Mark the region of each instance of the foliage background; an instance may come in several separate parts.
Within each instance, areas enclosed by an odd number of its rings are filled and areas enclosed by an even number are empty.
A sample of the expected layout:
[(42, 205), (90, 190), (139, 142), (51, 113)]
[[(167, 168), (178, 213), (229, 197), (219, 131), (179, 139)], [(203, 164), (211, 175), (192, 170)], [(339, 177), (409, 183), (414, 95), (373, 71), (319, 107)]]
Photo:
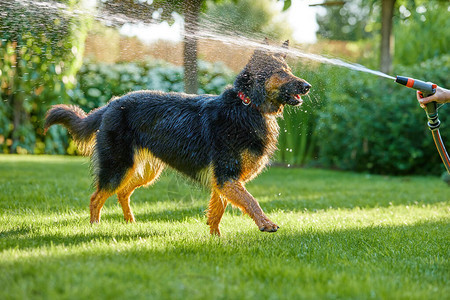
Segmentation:
[[(82, 63), (84, 41), (92, 20), (86, 15), (71, 13), (76, 9), (83, 7), (85, 1), (57, 1), (66, 8), (64, 12), (48, 9), (26, 10), (8, 0), (0, 9), (1, 46), (0, 51), (0, 153), (25, 153), (78, 154), (65, 129), (54, 126), (45, 137), (42, 131), (42, 121), (49, 106), (58, 103), (75, 103), (87, 111), (104, 104), (114, 96), (119, 96), (133, 90), (146, 89), (157, 89), (165, 91), (183, 91), (183, 68), (150, 58), (143, 61), (109, 64), (87, 59)], [(301, 109), (287, 108), (283, 118), (279, 122), (281, 127), (278, 151), (274, 161), (289, 166), (298, 165), (317, 166), (383, 174), (407, 174), (420, 173), (439, 174), (443, 169), (426, 125), (425, 115), (416, 103), (414, 92), (391, 83), (385, 79), (345, 69), (296, 60), (289, 62), (296, 74), (310, 82), (313, 88)], [(394, 20), (395, 53), (394, 58), (394, 73), (434, 82), (445, 87), (450, 86), (447, 76), (450, 65), (449, 55), (450, 21), (447, 1), (398, 0)], [(371, 0), (354, 0), (340, 7), (327, 8), (326, 14), (319, 18), (319, 41), (341, 40), (351, 52), (360, 54), (342, 58), (376, 68), (378, 64), (379, 18), (380, 2)], [(290, 35), (290, 30), (273, 9), (273, 1), (266, 0), (254, 5), (248, 0), (209, 2), (207, 12), (201, 19), (206, 23), (216, 20), (216, 30), (259, 38), (259, 32), (279, 40)], [(200, 61), (199, 92), (217, 94), (228, 84), (232, 83), (234, 74), (222, 64)], [(440, 114), (442, 124), (441, 131), (445, 141), (450, 137), (448, 122), (448, 107), (443, 107)], [(248, 21), (244, 27), (242, 20)]]
[[(319, 113), (317, 135), (320, 161), (323, 166), (358, 171), (368, 171), (374, 173), (390, 174), (431, 173), (439, 174), (444, 171), (441, 161), (426, 123), (425, 113), (419, 107), (413, 91), (391, 83), (389, 79), (376, 78), (372, 76), (354, 73), (347, 75), (337, 71), (332, 79), (341, 82), (339, 88), (325, 90), (327, 102)], [(447, 74), (450, 70), (450, 55), (445, 55), (411, 67), (397, 66), (395, 72), (399, 74), (410, 74), (417, 78), (432, 79), (436, 83), (443, 86), (449, 86)], [(450, 136), (449, 117), (448, 107), (440, 108), (441, 134), (445, 137)]]
[(215, 3), (210, 2), (208, 6), (208, 12), (202, 18), (202, 22), (212, 27), (218, 32), (225, 32), (230, 35), (235, 34), (244, 35), (250, 37), (260, 37), (261, 40), (265, 37), (278, 40), (289, 39), (292, 34), (292, 30), (283, 16), (274, 7), (276, 1), (266, 0), (253, 1), (251, 0), (242, 0), (238, 1), (230, 0), (226, 0)]
[(6, 0), (0, 7), (0, 30), (1, 34), (0, 47), (0, 146), (1, 152), (33, 153), (41, 153), (43, 146), (43, 134), (41, 126), (41, 121), (49, 104), (54, 104), (68, 100), (66, 91), (71, 88), (75, 80), (75, 75), (81, 64), (86, 34), (91, 22), (89, 15), (83, 15), (72, 13), (77, 9), (84, 9), (85, 0), (64, 0), (59, 2), (64, 9), (60, 10), (39, 6), (29, 9), (10, 0)]

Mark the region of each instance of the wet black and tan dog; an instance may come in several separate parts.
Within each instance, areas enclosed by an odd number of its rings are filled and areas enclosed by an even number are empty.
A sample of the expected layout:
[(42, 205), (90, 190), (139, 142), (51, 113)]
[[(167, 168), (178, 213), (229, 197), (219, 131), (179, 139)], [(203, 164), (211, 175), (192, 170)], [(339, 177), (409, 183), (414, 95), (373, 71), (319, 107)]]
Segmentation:
[[(310, 85), (304, 80), (294, 76), (285, 61), (285, 54), (256, 49), (248, 63), (236, 79), (233, 86), (228, 88), (220, 95), (189, 95), (181, 93), (167, 93), (155, 91), (136, 91), (112, 100), (106, 105), (91, 112), (87, 115), (78, 107), (69, 105), (56, 105), (49, 110), (46, 118), (45, 129), (54, 124), (64, 125), (85, 153), (91, 155), (96, 189), (90, 200), (90, 222), (99, 222), (102, 207), (109, 196), (117, 194), (127, 223), (135, 221), (130, 205), (130, 196), (137, 187), (149, 185), (156, 180), (166, 165), (211, 188), (211, 195), (207, 215), (211, 234), (220, 234), (219, 224), (228, 202), (238, 207), (252, 218), (261, 231), (275, 232), (279, 227), (264, 214), (259, 204), (243, 185), (251, 180), (263, 170), (276, 148), (279, 128), (275, 117), (282, 115), (284, 105), (300, 106), (302, 102), (300, 97), (309, 91)], [(287, 49), (288, 40), (282, 46)]]

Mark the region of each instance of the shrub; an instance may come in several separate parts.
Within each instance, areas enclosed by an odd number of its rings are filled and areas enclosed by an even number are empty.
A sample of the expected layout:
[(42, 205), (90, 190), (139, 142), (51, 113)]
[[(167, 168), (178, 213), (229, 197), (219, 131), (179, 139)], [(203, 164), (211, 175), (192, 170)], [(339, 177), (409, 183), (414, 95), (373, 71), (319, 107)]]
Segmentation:
[[(359, 171), (368, 171), (373, 173), (392, 174), (433, 173), (438, 174), (442, 171), (443, 167), (432, 138), (426, 125), (426, 117), (424, 112), (418, 105), (414, 91), (395, 84), (384, 79), (361, 73), (351, 72), (344, 70), (339, 76), (339, 85), (334, 88), (327, 88), (325, 95), (327, 99), (327, 104), (319, 114), (318, 129), (317, 131), (320, 161), (324, 166)], [(406, 68), (400, 66), (396, 68), (396, 73), (430, 81), (443, 86), (449, 86), (448, 77), (450, 62), (450, 56), (446, 55), (441, 57), (426, 61), (413, 67)], [(449, 110), (443, 107), (440, 111), (440, 118), (442, 122), (441, 133), (445, 139), (450, 140)]]
[[(128, 92), (143, 89), (179, 92), (184, 91), (183, 76), (183, 68), (160, 60), (151, 60), (144, 62), (107, 64), (103, 63), (93, 63), (86, 60), (77, 76), (77, 88), (71, 91), (72, 101), (87, 111), (105, 104), (114, 96), (120, 96)], [(234, 78), (234, 74), (221, 63), (210, 64), (206, 62), (200, 61), (199, 66), (199, 82), (200, 84), (199, 93), (207, 93), (216, 94), (220, 93), (227, 84), (231, 83)]]
[(40, 120), (45, 117), (45, 108), (50, 104), (54, 104), (67, 100), (66, 90), (72, 87), (72, 82), (75, 74), (80, 67), (85, 37), (91, 22), (91, 17), (87, 14), (65, 13), (72, 11), (85, 9), (86, 1), (76, 0), (57, 0), (57, 6), (65, 9), (52, 10), (50, 14), (47, 7), (32, 5), (23, 1), (1, 1), (0, 10), (0, 153), (42, 153), (44, 149), (44, 138)]
[(449, 42), (450, 36), (450, 18), (448, 18), (448, 12), (450, 8), (448, 1), (432, 0), (422, 1), (416, 9), (411, 9), (415, 6), (403, 4), (405, 9), (410, 15), (407, 17), (401, 13), (394, 27), (395, 44), (394, 47), (395, 50), (394, 63), (410, 66), (422, 61), (450, 53), (450, 46)]

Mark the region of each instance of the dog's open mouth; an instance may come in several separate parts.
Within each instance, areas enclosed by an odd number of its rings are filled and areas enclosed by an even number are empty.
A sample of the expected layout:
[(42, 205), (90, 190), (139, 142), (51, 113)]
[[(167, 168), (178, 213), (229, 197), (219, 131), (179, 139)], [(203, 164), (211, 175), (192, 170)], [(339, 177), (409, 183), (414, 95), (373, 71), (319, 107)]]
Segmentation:
[(282, 86), (280, 90), (281, 94), (280, 101), (281, 103), (293, 106), (298, 106), (302, 105), (303, 101), (301, 97), (307, 95), (309, 91), (311, 86), (308, 83), (304, 82), (296, 81), (292, 81)]
[(303, 102), (302, 98), (300, 97), (304, 94), (292, 94), (288, 102), (289, 105), (298, 106), (302, 104)]

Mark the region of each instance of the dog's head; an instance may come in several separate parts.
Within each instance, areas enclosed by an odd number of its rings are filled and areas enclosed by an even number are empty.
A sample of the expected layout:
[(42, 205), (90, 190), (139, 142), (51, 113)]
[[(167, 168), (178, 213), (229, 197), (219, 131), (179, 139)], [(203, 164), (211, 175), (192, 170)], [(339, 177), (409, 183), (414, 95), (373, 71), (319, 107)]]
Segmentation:
[[(282, 52), (273, 52), (266, 50), (256, 49), (250, 60), (243, 70), (237, 77), (234, 84), (235, 88), (250, 98), (250, 100), (264, 112), (270, 113), (279, 111), (285, 104), (297, 106), (302, 104), (301, 96), (306, 95), (311, 87), (309, 83), (302, 79), (295, 76), (285, 61), (286, 54)], [(284, 41), (282, 48), (287, 49), (290, 41)]]

